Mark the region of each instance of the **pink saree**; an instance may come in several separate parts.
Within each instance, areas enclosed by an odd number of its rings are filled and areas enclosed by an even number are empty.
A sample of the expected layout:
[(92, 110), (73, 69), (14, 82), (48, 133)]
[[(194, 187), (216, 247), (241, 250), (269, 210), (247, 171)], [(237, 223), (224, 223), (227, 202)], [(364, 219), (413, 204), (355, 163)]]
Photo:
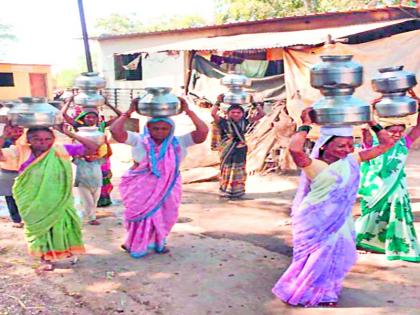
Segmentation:
[(120, 189), (121, 196), (125, 207), (124, 220), (127, 235), (124, 246), (133, 258), (141, 258), (153, 250), (159, 253), (164, 249), (167, 237), (178, 218), (178, 210), (181, 199), (181, 181), (179, 167), (181, 156), (181, 150), (177, 139), (171, 134), (161, 145), (157, 147), (147, 132), (142, 138), (147, 155), (136, 167), (128, 170), (121, 180)]

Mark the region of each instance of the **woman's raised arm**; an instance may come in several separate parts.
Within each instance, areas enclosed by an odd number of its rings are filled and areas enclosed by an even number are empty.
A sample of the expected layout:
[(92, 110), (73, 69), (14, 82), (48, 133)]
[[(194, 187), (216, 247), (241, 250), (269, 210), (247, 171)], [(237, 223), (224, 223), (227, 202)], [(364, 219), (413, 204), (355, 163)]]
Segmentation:
[(307, 135), (310, 130), (310, 124), (312, 124), (312, 121), (308, 113), (313, 109), (310, 107), (302, 111), (301, 117), (303, 125), (299, 127), (297, 132), (292, 136), (291, 141), (289, 145), (289, 151), (296, 165), (301, 168), (306, 167), (310, 165), (312, 161), (310, 157), (305, 153), (304, 146), (306, 141)]

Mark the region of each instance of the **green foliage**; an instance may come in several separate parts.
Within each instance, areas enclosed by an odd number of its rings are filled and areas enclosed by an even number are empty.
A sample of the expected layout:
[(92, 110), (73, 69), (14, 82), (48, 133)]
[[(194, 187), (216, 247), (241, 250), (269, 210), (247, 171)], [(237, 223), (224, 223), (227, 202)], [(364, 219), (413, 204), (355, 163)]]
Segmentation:
[(105, 18), (98, 19), (95, 24), (95, 32), (101, 34), (118, 34), (138, 32), (146, 32), (193, 27), (202, 26), (207, 24), (204, 18), (197, 15), (163, 17), (153, 23), (147, 25), (142, 23), (134, 13), (128, 16), (117, 14), (113, 14)]
[(15, 40), (16, 38), (16, 37), (13, 33), (12, 27), (10, 25), (4, 24), (0, 24), (0, 40)]
[(74, 80), (80, 73), (84, 71), (84, 69), (79, 69), (73, 68), (75, 69), (64, 69), (59, 72), (55, 75), (53, 79), (55, 88), (65, 88), (72, 87), (73, 85)]
[(95, 31), (99, 33), (118, 34), (136, 32), (143, 28), (144, 26), (139, 20), (135, 14), (132, 14), (128, 16), (114, 13), (109, 16), (104, 18), (97, 19), (95, 23)]
[[(80, 75), (80, 73), (87, 71), (85, 57), (83, 56), (79, 56), (76, 63), (73, 67), (69, 68), (62, 69), (53, 76), (53, 84), (54, 88), (60, 88), (60, 89), (73, 87), (75, 78)], [(92, 52), (93, 68), (98, 69), (96, 52)]]
[[(258, 20), (276, 17), (303, 15), (318, 12), (322, 12), (341, 11), (359, 9), (381, 5), (400, 2), (397, 0), (298, 0), (215, 0), (215, 23), (219, 24), (237, 21), (247, 21)], [(208, 24), (201, 16), (197, 15), (162, 17), (154, 22), (149, 24), (144, 24), (135, 13), (125, 15), (114, 13), (107, 17), (98, 19), (95, 24), (94, 34), (121, 34), (125, 33), (157, 31), (190, 27), (196, 27)]]
[(276, 0), (271, 1), (269, 0), (216, 0), (216, 23), (223, 23), (235, 21), (243, 21), (258, 20), (273, 17), (281, 17), (289, 15), (295, 15), (301, 13), (303, 14), (305, 10), (303, 1), (297, 0), (284, 0), (286, 1)]
[(382, 0), (216, 0), (216, 23), (224, 23), (236, 21), (244, 21), (257, 20), (269, 18), (308, 14), (318, 12), (344, 11), (347, 10), (362, 9), (368, 7), (375, 7), (376, 5), (398, 3), (400, 2), (396, 0), (388, 1)]
[(0, 22), (0, 58), (2, 59), (7, 57), (8, 55), (8, 50), (10, 49), (10, 45), (14, 45), (15, 39), (16, 41), (16, 36), (14, 35), (12, 27), (10, 25), (2, 23)]

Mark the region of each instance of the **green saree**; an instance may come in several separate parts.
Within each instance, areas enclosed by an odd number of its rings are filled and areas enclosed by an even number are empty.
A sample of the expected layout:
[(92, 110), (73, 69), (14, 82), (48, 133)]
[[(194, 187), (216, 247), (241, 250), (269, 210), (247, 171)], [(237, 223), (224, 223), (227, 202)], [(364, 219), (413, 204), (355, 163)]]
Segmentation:
[(13, 187), (13, 194), (15, 198), (25, 225), (25, 234), (28, 242), (30, 255), (41, 257), (47, 260), (56, 260), (84, 252), (80, 221), (74, 208), (72, 193), (72, 173), (71, 164), (64, 149), (55, 147), (33, 161), (17, 178)]
[(405, 166), (408, 153), (406, 139), (402, 138), (388, 151), (382, 155), (370, 161), (361, 163), (361, 182), (359, 192), (361, 199), (361, 209), (362, 215), (356, 220), (357, 246), (369, 250), (385, 253), (388, 260), (403, 260), (413, 262), (420, 262), (420, 248), (417, 240), (406, 181)]

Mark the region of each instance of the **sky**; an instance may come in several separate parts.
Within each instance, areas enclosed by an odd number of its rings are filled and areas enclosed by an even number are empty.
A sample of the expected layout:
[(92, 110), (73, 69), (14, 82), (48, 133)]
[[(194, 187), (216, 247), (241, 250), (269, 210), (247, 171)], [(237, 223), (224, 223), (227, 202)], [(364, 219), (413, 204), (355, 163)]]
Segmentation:
[[(55, 71), (70, 67), (76, 64), (84, 52), (82, 41), (77, 39), (82, 37), (77, 0), (0, 0), (0, 23), (9, 24), (13, 27), (13, 33), (17, 36), (17, 41), (6, 46), (2, 45), (1, 50), (6, 50), (5, 60), (32, 63), (43, 63), (52, 64)], [(83, 0), (88, 33), (92, 31), (96, 19), (108, 16), (113, 13), (127, 14), (134, 13), (145, 23), (150, 23), (162, 16), (183, 15), (199, 15), (206, 19), (211, 24), (214, 18), (214, 0)]]

